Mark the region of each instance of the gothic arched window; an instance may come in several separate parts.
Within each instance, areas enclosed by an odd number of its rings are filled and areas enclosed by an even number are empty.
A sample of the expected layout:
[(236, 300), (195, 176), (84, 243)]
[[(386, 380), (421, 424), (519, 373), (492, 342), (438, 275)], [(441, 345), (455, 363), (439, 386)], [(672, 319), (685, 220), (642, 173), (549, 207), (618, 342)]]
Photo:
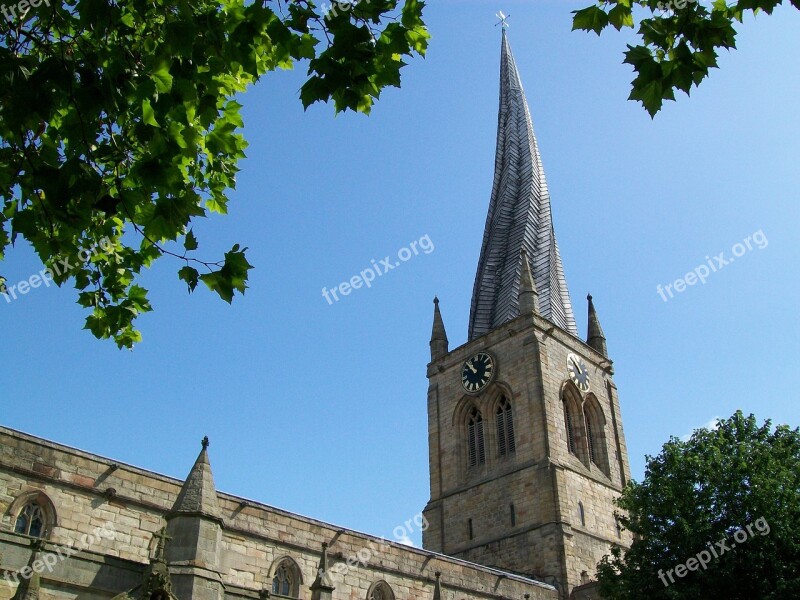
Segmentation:
[(474, 406), (469, 414), (467, 426), (468, 463), (470, 467), (485, 464), (486, 460), (485, 451), (484, 422), (480, 411)]
[(45, 514), (40, 504), (35, 501), (29, 501), (18, 514), (15, 525), (15, 532), (21, 534), (37, 538), (45, 537), (46, 533), (46, 521)]
[(395, 600), (394, 594), (390, 586), (384, 581), (379, 581), (372, 586), (368, 594), (367, 600)]
[(498, 447), (499, 456), (504, 456), (515, 452), (515, 443), (512, 406), (505, 396), (503, 396), (498, 405), (496, 412), (496, 420)]
[(371, 595), (369, 600), (387, 600), (382, 586), (376, 586)]
[(272, 593), (289, 597), (291, 589), (293, 583), (290, 571), (285, 565), (281, 565), (278, 569), (273, 579)]
[(605, 419), (602, 409), (594, 396), (588, 395), (584, 405), (584, 410), (589, 462), (608, 475), (610, 474), (605, 429)]
[(292, 560), (287, 558), (281, 561), (275, 571), (272, 583), (272, 594), (286, 597), (297, 598), (299, 595), (299, 588), (300, 580), (299, 571), (296, 565)]

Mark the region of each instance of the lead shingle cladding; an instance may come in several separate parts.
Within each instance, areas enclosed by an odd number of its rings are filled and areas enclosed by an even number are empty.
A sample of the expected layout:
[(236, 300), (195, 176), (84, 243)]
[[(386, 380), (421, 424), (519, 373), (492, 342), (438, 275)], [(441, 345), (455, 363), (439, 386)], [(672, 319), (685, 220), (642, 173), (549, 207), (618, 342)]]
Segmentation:
[(539, 314), (571, 334), (578, 335), (562, 264), (553, 229), (549, 194), (530, 114), (520, 77), (504, 30), (502, 35), (500, 100), (494, 181), (471, 303), (469, 340), (479, 337), (519, 315), (518, 294), (521, 274), (519, 253), (525, 246), (539, 296)]

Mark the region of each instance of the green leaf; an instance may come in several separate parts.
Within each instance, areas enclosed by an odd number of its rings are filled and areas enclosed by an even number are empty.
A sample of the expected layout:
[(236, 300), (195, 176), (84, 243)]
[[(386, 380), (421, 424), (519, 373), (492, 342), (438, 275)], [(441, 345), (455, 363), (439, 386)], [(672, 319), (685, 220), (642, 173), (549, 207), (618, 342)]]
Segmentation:
[(156, 127), (160, 127), (159, 123), (155, 118), (155, 113), (152, 107), (151, 103), (149, 99), (144, 99), (142, 102), (142, 118), (144, 123), (151, 126)]
[(170, 66), (168, 62), (164, 61), (163, 60), (151, 74), (150, 77), (155, 82), (156, 90), (160, 93), (165, 93), (171, 91), (173, 83), (173, 78), (170, 72)]
[(599, 6), (591, 6), (584, 9), (573, 11), (573, 25), (572, 30), (577, 30), (594, 31), (598, 36), (609, 23), (609, 16)]
[(652, 118), (662, 108), (664, 89), (663, 84), (659, 81), (650, 81), (643, 85), (634, 87), (629, 97), (632, 100), (639, 100), (643, 105)]
[(237, 244), (230, 252), (226, 253), (223, 268), (210, 273), (201, 275), (200, 278), (211, 290), (216, 292), (226, 302), (231, 303), (235, 292), (237, 291), (244, 295), (249, 270), (253, 268), (247, 261), (245, 257), (245, 249), (240, 251)]
[(608, 20), (618, 31), (625, 27), (633, 28), (634, 24), (633, 14), (630, 6), (626, 6), (619, 2), (614, 8), (609, 11), (608, 16)]
[(193, 230), (189, 230), (186, 235), (184, 241), (184, 248), (188, 251), (195, 251), (198, 247), (198, 243), (196, 238), (192, 231)]
[(198, 283), (199, 275), (198, 271), (190, 266), (185, 266), (179, 270), (178, 274), (180, 279), (186, 282), (190, 293), (194, 291)]

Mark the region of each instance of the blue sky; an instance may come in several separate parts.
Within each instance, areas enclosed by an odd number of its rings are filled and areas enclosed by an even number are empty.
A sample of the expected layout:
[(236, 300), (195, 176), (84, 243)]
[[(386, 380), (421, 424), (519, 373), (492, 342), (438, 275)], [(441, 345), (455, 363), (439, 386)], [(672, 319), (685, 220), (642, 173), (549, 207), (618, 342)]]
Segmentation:
[[(798, 264), (800, 260), (798, 183), (800, 68), (800, 12), (785, 7), (741, 26), (737, 51), (723, 55), (710, 80), (651, 120), (639, 105), (627, 101), (632, 70), (620, 62), (631, 33), (572, 33), (570, 11), (589, 3), (560, 0), (512, 1), (493, 6), (482, 0), (436, 0), (426, 12), (433, 39), (428, 56), (405, 69), (402, 90), (387, 90), (371, 116), (333, 115), (331, 106), (316, 105), (304, 113), (297, 95), (306, 68), (270, 75), (243, 97), (248, 149), (228, 216), (209, 219), (195, 227), (205, 256), (216, 257), (236, 242), (250, 247), (251, 288), (230, 307), (203, 289), (190, 296), (175, 274), (180, 265), (165, 258), (144, 277), (156, 310), (138, 321), (145, 340), (133, 352), (121, 351), (81, 330), (84, 316), (71, 289), (38, 288), (12, 304), (0, 303), (0, 323), (5, 334), (2, 424), (176, 477), (185, 477), (206, 434), (218, 489), (382, 536), (421, 510), (429, 497), (425, 375), (434, 295), (438, 294), (452, 349), (466, 340), (469, 303), (492, 181), (497, 108), (500, 34), (493, 15), (499, 8), (511, 15), (509, 37), (528, 97), (550, 187), (556, 231), (581, 335), (585, 335), (586, 291), (593, 293), (615, 365), (632, 471), (641, 479), (645, 454), (656, 454), (664, 441), (738, 409), (798, 426)], [(373, 283), (330, 305), (320, 293), (427, 235), (435, 250), (414, 256)], [(679, 278), (758, 231), (767, 241), (665, 302), (656, 291)], [(28, 248), (19, 245), (1, 267), (11, 283), (40, 270)]]

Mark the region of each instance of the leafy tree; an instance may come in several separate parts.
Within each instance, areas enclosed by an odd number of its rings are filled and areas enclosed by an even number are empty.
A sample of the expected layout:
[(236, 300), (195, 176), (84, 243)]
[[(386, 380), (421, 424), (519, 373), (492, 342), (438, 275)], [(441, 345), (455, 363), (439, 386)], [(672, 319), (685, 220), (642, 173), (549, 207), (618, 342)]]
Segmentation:
[[(653, 118), (661, 108), (664, 100), (675, 100), (674, 91), (679, 89), (689, 95), (693, 85), (698, 86), (709, 74), (709, 69), (717, 66), (718, 50), (735, 48), (736, 32), (734, 22), (742, 23), (745, 13), (763, 11), (770, 15), (784, 0), (738, 0), (730, 3), (726, 0), (714, 0), (710, 9), (696, 0), (598, 0), (596, 5), (573, 12), (573, 28), (600, 33), (610, 24), (619, 31), (624, 27), (634, 28), (635, 9), (639, 7), (652, 15), (640, 20), (638, 34), (643, 42), (636, 46), (628, 45), (624, 62), (632, 65), (636, 73), (629, 99), (639, 101)], [(800, 0), (787, 0), (789, 4), (800, 10)]]
[(783, 425), (773, 428), (769, 420), (760, 427), (753, 416), (746, 417), (739, 411), (712, 430), (696, 430), (687, 443), (672, 437), (656, 458), (649, 457), (644, 481), (627, 486), (617, 504), (626, 512), (619, 515), (622, 525), (634, 534), (634, 542), (628, 551), (617, 547), (598, 566), (598, 579), (602, 597), (615, 600), (697, 599), (722, 598), (733, 600), (781, 600), (800, 597), (800, 430)]
[[(308, 60), (308, 79), (299, 92), (303, 105), (332, 101), (335, 111), (353, 110), (368, 113), (384, 87), (399, 86), (404, 58), (424, 54), (429, 36), (422, 19), (422, 0), (363, 0), (318, 7), (309, 0), (133, 0), (28, 0), (24, 3), (4, 3), (0, 29), (0, 258), (21, 237), (29, 242), (45, 266), (38, 281), (74, 282), (80, 304), (91, 311), (85, 325), (97, 338), (113, 338), (120, 347), (130, 347), (142, 338), (133, 325), (137, 316), (151, 309), (145, 290), (137, 282), (142, 270), (166, 254), (178, 258), (182, 266), (177, 273), (192, 292), (201, 281), (229, 303), (236, 292), (244, 293), (250, 268), (243, 249), (236, 245), (217, 262), (197, 259), (198, 241), (190, 228), (194, 219), (225, 211), (246, 144), (239, 131), (243, 124), (235, 97), (269, 71), (291, 68), (297, 60)], [(10, 284), (0, 290), (13, 294)]]

